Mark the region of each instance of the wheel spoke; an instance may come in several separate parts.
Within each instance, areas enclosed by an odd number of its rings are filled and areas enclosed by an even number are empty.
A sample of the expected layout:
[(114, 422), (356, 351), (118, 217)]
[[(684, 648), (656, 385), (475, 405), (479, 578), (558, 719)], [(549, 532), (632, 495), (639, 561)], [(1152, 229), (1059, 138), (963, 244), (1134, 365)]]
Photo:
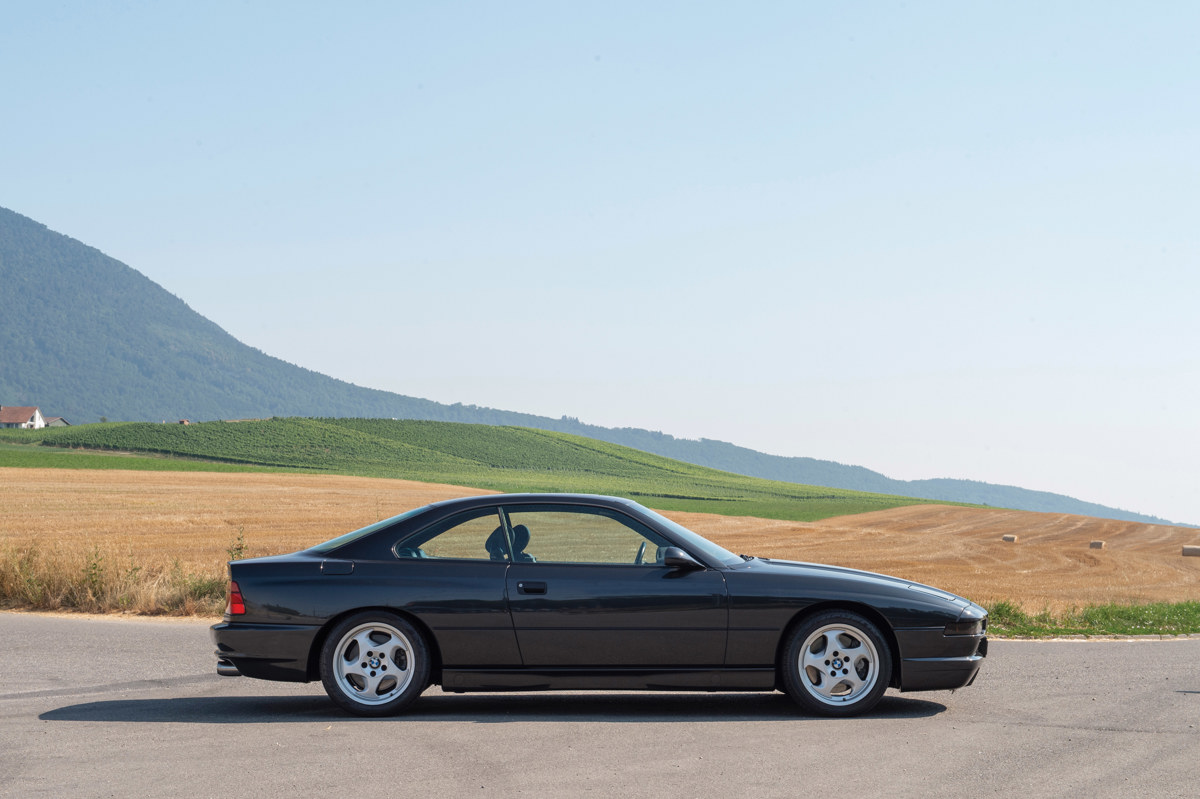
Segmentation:
[(839, 678), (842, 683), (848, 685), (850, 695), (856, 694), (864, 687), (864, 680), (859, 676), (854, 663), (849, 663), (845, 674), (839, 674)]
[(839, 652), (844, 652), (848, 649), (852, 648), (858, 643), (856, 637), (847, 631), (842, 629), (833, 629), (827, 633), (830, 643), (830, 649)]
[(836, 680), (825, 671), (818, 674), (820, 681), (815, 683), (810, 683), (811, 690), (820, 695), (831, 699), (833, 696), (833, 692), (837, 684)]
[(389, 670), (397, 675), (401, 675), (408, 671), (410, 661), (407, 650), (398, 640), (395, 644), (389, 647), (386, 658)]
[(356, 692), (371, 696), (378, 682), (378, 677), (372, 676), (371, 670), (362, 667), (359, 661), (349, 661), (342, 669), (346, 684)]
[(826, 665), (828, 648), (824, 647), (815, 653), (810, 648), (806, 648), (801, 663), (802, 668), (806, 668), (810, 667), (820, 671), (828, 672), (828, 666)]
[(360, 659), (368, 652), (372, 651), (376, 652), (387, 646), (387, 643), (379, 644), (372, 640), (372, 637), (383, 631), (375, 629), (366, 629), (358, 633), (353, 639), (358, 646), (358, 656)]
[(378, 691), (380, 684), (390, 675), (377, 669), (378, 670), (368, 670), (364, 676), (365, 686), (363, 692), (366, 696), (374, 698), (378, 695)]
[(340, 673), (350, 676), (355, 676), (366, 679), (367, 671), (360, 660), (354, 660), (344, 661), (340, 669)]

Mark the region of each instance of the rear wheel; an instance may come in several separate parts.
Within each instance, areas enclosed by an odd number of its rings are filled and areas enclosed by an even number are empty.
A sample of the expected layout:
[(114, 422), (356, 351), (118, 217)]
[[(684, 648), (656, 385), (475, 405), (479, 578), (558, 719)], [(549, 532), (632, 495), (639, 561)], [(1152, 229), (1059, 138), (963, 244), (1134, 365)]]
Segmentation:
[(413, 702), (428, 686), (430, 673), (429, 647), (420, 632), (410, 623), (398, 615), (381, 611), (366, 611), (345, 618), (332, 629), (322, 648), (320, 667), (322, 682), (327, 693), (336, 704), (353, 714), (365, 716), (382, 716), (396, 714)]
[(891, 678), (891, 653), (884, 637), (875, 624), (861, 615), (850, 611), (826, 611), (807, 619), (796, 628), (784, 655), (783, 680), (786, 691), (796, 702), (810, 712), (830, 716), (851, 716), (867, 712), (883, 697)]

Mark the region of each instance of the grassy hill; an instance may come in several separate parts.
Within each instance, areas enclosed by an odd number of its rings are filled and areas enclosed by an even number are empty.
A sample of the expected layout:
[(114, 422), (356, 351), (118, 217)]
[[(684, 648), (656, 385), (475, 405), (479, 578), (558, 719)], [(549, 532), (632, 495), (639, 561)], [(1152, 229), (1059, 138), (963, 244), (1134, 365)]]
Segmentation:
[[(204, 460), (219, 468), (254, 468), (299, 470), (365, 476), (392, 477), (510, 491), (584, 492), (629, 496), (659, 508), (804, 521), (914, 504), (924, 500), (772, 481), (713, 470), (613, 444), (563, 433), (535, 429), (409, 420), (284, 418), (259, 421), (206, 423), (190, 425), (151, 423), (111, 423), (32, 431), (0, 430), (0, 466), (74, 466), (71, 455), (88, 459), (77, 465), (95, 468), (155, 468), (162, 464), (204, 468)], [(95, 451), (150, 454), (158, 458), (104, 458)], [(198, 460), (163, 460), (163, 456)]]

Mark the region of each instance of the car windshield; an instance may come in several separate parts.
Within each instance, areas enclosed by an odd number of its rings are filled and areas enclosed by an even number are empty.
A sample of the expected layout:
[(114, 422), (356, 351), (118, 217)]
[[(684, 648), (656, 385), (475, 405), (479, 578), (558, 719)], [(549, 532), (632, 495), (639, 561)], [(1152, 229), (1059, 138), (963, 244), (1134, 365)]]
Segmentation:
[(702, 554), (706, 559), (730, 566), (743, 563), (743, 558), (704, 538), (698, 534), (660, 514), (647, 508), (642, 507), (642, 512), (646, 515), (651, 517), (661, 525), (669, 530), (684, 543), (688, 549)]
[(402, 514), (376, 522), (360, 529), (349, 532), (335, 538), (316, 545), (310, 548), (310, 551), (325, 554), (394, 524), (401, 522), (426, 510), (427, 506), (408, 511)]

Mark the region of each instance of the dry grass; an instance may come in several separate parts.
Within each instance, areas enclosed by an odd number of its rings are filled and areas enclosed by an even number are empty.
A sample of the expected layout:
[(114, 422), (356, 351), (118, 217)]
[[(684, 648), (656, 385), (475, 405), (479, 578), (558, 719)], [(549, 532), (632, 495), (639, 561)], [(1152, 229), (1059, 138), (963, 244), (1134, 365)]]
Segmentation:
[[(486, 491), (387, 479), (308, 475), (185, 473), (0, 469), (0, 598), (11, 607), (184, 614), (221, 612), (226, 560), (242, 541), (246, 557), (293, 551), (428, 502)], [(1182, 545), (1200, 543), (1198, 530), (1063, 515), (929, 506), (910, 507), (807, 523), (671, 512), (667, 515), (737, 552), (842, 565), (887, 573), (936, 585), (984, 603), (1006, 600), (1030, 611), (1103, 603), (1200, 600), (1200, 558), (1182, 558)], [(1106, 540), (1104, 550), (1089, 550), (1091, 540)], [(1019, 535), (1018, 544), (1002, 542), (1005, 534)]]

